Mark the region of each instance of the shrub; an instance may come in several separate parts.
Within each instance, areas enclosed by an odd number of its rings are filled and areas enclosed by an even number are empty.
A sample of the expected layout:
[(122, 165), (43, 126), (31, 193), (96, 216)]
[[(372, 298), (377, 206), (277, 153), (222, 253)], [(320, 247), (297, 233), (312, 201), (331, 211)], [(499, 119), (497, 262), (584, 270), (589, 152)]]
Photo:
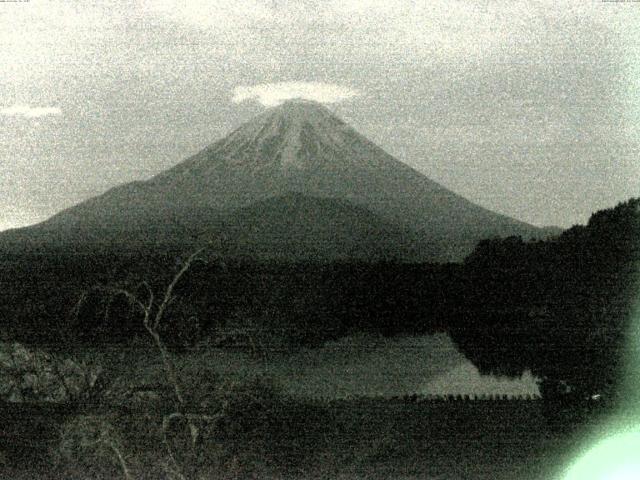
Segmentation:
[(118, 433), (108, 418), (104, 416), (88, 415), (80, 415), (72, 419), (63, 425), (59, 444), (57, 449), (54, 453), (54, 461), (65, 473), (67, 478), (112, 478), (123, 477), (127, 479), (132, 478), (129, 469), (126, 450)]
[(50, 353), (34, 348), (29, 348), (19, 343), (0, 343), (0, 399), (12, 402), (41, 402), (77, 404), (84, 404), (98, 401), (108, 382), (102, 367), (91, 362), (83, 361), (79, 359), (65, 358), (61, 355)]

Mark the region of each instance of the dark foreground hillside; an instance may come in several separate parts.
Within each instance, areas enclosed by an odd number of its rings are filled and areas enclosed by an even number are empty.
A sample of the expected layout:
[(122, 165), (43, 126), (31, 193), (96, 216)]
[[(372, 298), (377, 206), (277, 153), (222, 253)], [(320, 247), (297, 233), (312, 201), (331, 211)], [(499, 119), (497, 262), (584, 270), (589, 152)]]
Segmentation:
[[(258, 399), (241, 392), (228, 410), (228, 416), (206, 431), (202, 443), (192, 449), (186, 439), (177, 434), (168, 439), (176, 448), (177, 461), (198, 471), (202, 478), (254, 478), (381, 479), (392, 478), (415, 479), (548, 479), (554, 477), (575, 448), (576, 436), (560, 433), (545, 422), (543, 401), (537, 400), (463, 401), (348, 400), (331, 402), (308, 402), (277, 396), (261, 391)], [(108, 425), (107, 433), (124, 457), (130, 478), (170, 478), (163, 466), (167, 461), (161, 430), (161, 414), (147, 409), (107, 410), (97, 413), (38, 411), (21, 411), (19, 407), (3, 405), (3, 417), (11, 420), (4, 426), (1, 439), (4, 455), (3, 478), (123, 478), (122, 466), (108, 446), (97, 443), (101, 426)], [(16, 427), (20, 435), (16, 442)]]

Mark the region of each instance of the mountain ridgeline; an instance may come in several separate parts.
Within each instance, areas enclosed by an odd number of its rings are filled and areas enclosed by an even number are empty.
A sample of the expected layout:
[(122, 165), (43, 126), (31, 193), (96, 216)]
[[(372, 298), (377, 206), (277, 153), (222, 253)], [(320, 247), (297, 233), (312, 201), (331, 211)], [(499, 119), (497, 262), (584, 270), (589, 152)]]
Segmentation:
[(517, 235), (526, 239), (547, 237), (549, 232), (485, 209), (448, 190), (393, 157), (361, 135), (322, 105), (297, 99), (265, 111), (217, 142), (172, 168), (146, 181), (138, 181), (122, 185), (61, 212), (41, 224), (0, 234), (0, 248), (25, 250), (51, 247), (87, 251), (98, 248), (129, 250), (139, 248), (194, 247), (215, 239), (224, 238), (224, 253), (230, 256), (264, 260), (313, 261), (394, 259), (404, 261), (461, 261), (481, 239)]

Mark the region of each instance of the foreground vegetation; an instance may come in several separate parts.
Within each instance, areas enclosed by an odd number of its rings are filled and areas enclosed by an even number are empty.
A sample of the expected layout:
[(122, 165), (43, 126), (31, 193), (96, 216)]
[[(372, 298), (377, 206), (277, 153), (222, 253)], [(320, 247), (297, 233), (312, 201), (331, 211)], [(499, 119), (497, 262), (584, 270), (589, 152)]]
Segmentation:
[[(543, 401), (411, 402), (384, 400), (347, 400), (331, 402), (311, 402), (278, 395), (267, 382), (257, 381), (225, 391), (220, 398), (229, 400), (225, 417), (202, 433), (200, 443), (194, 448), (182, 430), (175, 428), (168, 437), (176, 452), (176, 460), (195, 478), (334, 478), (546, 479), (562, 465), (574, 449), (577, 436), (554, 428), (546, 422)], [(5, 478), (92, 478), (124, 478), (123, 461), (129, 478), (172, 478), (163, 444), (162, 417), (163, 404), (159, 401), (153, 409), (106, 409), (98, 413), (72, 413), (12, 419), (19, 424), (22, 443), (5, 452)]]

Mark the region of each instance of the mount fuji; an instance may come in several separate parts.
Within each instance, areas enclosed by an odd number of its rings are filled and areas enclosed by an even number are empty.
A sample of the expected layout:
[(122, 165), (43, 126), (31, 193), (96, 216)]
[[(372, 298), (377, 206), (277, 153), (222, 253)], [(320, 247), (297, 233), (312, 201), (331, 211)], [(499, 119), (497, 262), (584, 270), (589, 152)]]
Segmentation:
[(398, 160), (364, 137), (321, 104), (295, 99), (266, 110), (225, 137), (175, 166), (147, 180), (124, 184), (61, 212), (40, 224), (0, 233), (0, 246), (25, 249), (48, 247), (82, 249), (101, 247), (126, 248), (174, 246), (188, 247), (216, 237), (225, 237), (229, 255), (284, 260), (317, 260), (393, 258), (406, 261), (460, 261), (483, 238), (517, 235), (527, 238), (548, 236), (546, 231), (481, 207), (450, 191)]

